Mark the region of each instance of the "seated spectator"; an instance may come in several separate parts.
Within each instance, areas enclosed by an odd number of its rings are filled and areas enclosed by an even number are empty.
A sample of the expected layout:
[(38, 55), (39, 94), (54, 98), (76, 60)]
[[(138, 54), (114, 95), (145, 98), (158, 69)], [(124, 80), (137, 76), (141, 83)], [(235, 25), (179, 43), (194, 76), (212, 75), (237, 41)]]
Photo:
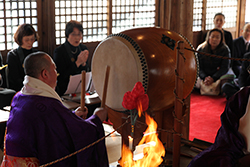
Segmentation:
[[(43, 52), (37, 52), (31, 54), (25, 58), (24, 63), (25, 74), (26, 74), (23, 88), (14, 97), (11, 106), (10, 116), (7, 125), (7, 129), (5, 145), (5, 153), (2, 165), (15, 166), (37, 166), (46, 164), (59, 159), (92, 144), (96, 141), (104, 136), (104, 131), (102, 123), (107, 117), (107, 110), (104, 108), (98, 108), (91, 117), (85, 120), (87, 113), (87, 108), (78, 108), (75, 112), (68, 109), (62, 103), (61, 99), (55, 91), (57, 79), (57, 73), (55, 64), (49, 55)], [(53, 167), (107, 167), (109, 166), (105, 144), (105, 140), (101, 140), (101, 141), (76, 154), (54, 164)]]
[[(250, 40), (250, 24), (248, 23), (246, 24), (245, 24), (242, 30), (242, 36), (238, 37), (238, 38), (233, 40), (234, 51), (232, 55), (233, 58), (243, 58), (244, 54), (250, 50), (249, 44)], [(238, 61), (234, 60), (232, 62), (232, 69), (237, 78), (238, 78), (240, 73), (242, 61)]]
[[(228, 72), (229, 68), (229, 60), (227, 59), (223, 59), (215, 57), (207, 56), (203, 54), (197, 54), (199, 61), (199, 76), (196, 84), (196, 88), (200, 89), (202, 82), (206, 86), (208, 86), (216, 82), (221, 77)], [(223, 41), (223, 34), (221, 30), (216, 28), (214, 28), (208, 32), (206, 41), (201, 44), (197, 47), (198, 52), (203, 52), (209, 54), (221, 56), (228, 58), (230, 57), (230, 52), (228, 47)]]
[(66, 24), (65, 34), (66, 38), (66, 42), (62, 44), (62, 45), (55, 49), (53, 58), (55, 62), (59, 75), (57, 79), (58, 80), (56, 90), (56, 91), (61, 97), (66, 91), (68, 86), (70, 75), (81, 74), (81, 71), (84, 70), (87, 72), (90, 71), (88, 62), (88, 58), (89, 52), (87, 48), (84, 44), (80, 43), (82, 39), (83, 33), (83, 29), (82, 24), (76, 21), (72, 20)]
[(38, 51), (37, 50), (33, 48), (33, 43), (38, 40), (38, 35), (35, 30), (31, 24), (23, 24), (19, 26), (14, 35), (14, 38), (15, 42), (20, 46), (16, 49), (14, 49), (8, 52), (7, 57), (8, 70), (9, 70), (8, 74), (9, 88), (15, 90), (16, 92), (20, 91), (23, 85), (24, 76), (25, 76), (24, 72), (23, 63), (25, 57), (31, 53)]
[[(10, 106), (11, 102), (12, 99), (16, 92), (17, 91), (15, 91), (11, 89), (7, 89), (7, 83), (5, 71), (7, 66), (3, 65), (3, 59), (0, 51), (0, 109), (2, 109), (7, 106)], [(4, 131), (0, 131), (0, 147), (2, 142), (1, 142), (3, 138), (1, 134), (4, 134)]]
[[(250, 62), (248, 61), (243, 61), (242, 64), (242, 68), (241, 72), (239, 76), (239, 86), (240, 88), (248, 86), (250, 86)], [(246, 59), (250, 59), (250, 52), (249, 52), (245, 54), (244, 57)]]
[[(250, 62), (248, 61), (244, 61), (243, 60), (242, 65), (238, 79), (238, 81), (237, 82), (233, 81), (234, 82), (228, 82), (222, 85), (222, 90), (225, 94), (227, 99), (228, 99), (232, 96), (238, 91), (242, 88), (248, 86), (250, 86)], [(245, 54), (243, 58), (246, 59), (250, 59), (250, 52), (249, 52)]]
[(250, 134), (249, 125), (250, 113), (249, 109), (250, 101), (249, 97), (250, 91), (250, 87), (246, 87), (234, 95), (228, 100), (224, 111), (221, 115), (221, 126), (218, 131), (216, 137), (214, 144), (198, 154), (197, 156), (193, 158), (188, 167), (236, 167), (240, 166), (245, 167), (249, 166), (250, 162), (249, 156), (250, 150), (250, 137), (249, 139)]

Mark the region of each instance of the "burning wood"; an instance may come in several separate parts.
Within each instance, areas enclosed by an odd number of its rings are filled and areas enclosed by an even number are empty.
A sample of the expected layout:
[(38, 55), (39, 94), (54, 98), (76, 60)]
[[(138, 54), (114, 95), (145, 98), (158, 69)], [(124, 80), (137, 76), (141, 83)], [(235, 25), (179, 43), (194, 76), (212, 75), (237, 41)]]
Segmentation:
[[(144, 113), (142, 112), (147, 110), (148, 106), (148, 96), (144, 93), (144, 89), (141, 83), (137, 82), (132, 92), (126, 92), (123, 99), (123, 106), (131, 111), (131, 136), (129, 140), (129, 149), (124, 143), (122, 149), (122, 157), (119, 161), (121, 167), (158, 167), (162, 162), (165, 155), (165, 149), (161, 141), (159, 140), (157, 132), (157, 124), (146, 112)], [(141, 116), (141, 114), (145, 114), (145, 121), (148, 126), (145, 132), (143, 137), (133, 153), (133, 148), (131, 148), (131, 144), (133, 145), (132, 141), (133, 141), (134, 126), (138, 115)], [(136, 108), (138, 112), (134, 113)]]
[(122, 157), (119, 161), (120, 166), (125, 167), (157, 167), (162, 163), (163, 159), (161, 158), (165, 156), (165, 149), (162, 143), (158, 138), (158, 134), (156, 133), (155, 133), (157, 129), (157, 123), (149, 115), (145, 113), (145, 117), (148, 127), (145, 133), (145, 134), (139, 143), (134, 152), (133, 152), (125, 145), (123, 145), (122, 150)]

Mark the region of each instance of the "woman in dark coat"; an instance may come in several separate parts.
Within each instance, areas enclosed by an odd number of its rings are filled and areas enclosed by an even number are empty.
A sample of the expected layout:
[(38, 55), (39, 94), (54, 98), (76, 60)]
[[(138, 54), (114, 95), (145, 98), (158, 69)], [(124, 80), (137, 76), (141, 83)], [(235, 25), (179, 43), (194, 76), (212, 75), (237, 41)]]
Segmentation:
[[(229, 68), (229, 60), (220, 58), (207, 56), (203, 54), (198, 54), (199, 64), (199, 77), (197, 81), (196, 87), (199, 88), (201, 82), (203, 81), (205, 85), (210, 85), (218, 80), (222, 76), (228, 72)], [(217, 28), (211, 29), (208, 33), (206, 41), (199, 45), (197, 49), (198, 51), (207, 53), (209, 54), (221, 56), (229, 58), (230, 56), (230, 52), (228, 47), (223, 41), (223, 34), (221, 30)]]
[(16, 92), (20, 91), (23, 86), (23, 82), (25, 74), (24, 72), (23, 63), (25, 58), (31, 53), (38, 51), (38, 50), (33, 48), (33, 43), (38, 40), (38, 35), (35, 30), (31, 24), (23, 24), (18, 27), (18, 28), (14, 35), (14, 38), (15, 42), (20, 46), (16, 49), (14, 49), (8, 52), (7, 57), (8, 70), (8, 74), (9, 88), (15, 90)]
[(55, 49), (53, 58), (55, 63), (57, 67), (57, 71), (59, 74), (57, 80), (57, 84), (56, 91), (61, 97), (66, 91), (68, 86), (69, 80), (69, 79), (71, 75), (80, 74), (82, 70), (89, 71), (90, 71), (88, 63), (88, 58), (89, 52), (86, 46), (79, 42), (82, 40), (83, 30), (83, 28), (81, 24), (77, 21), (71, 20), (66, 25), (65, 33), (66, 37), (66, 42), (61, 45), (57, 48)]

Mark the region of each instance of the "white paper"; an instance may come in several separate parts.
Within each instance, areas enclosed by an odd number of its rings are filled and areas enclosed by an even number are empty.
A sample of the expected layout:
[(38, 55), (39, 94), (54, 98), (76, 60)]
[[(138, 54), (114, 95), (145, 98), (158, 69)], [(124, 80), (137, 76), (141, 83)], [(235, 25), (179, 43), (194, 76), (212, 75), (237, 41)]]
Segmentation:
[[(70, 79), (67, 90), (66, 90), (65, 94), (67, 94), (80, 93), (81, 91), (81, 86), (82, 74), (76, 74), (78, 75), (74, 75), (70, 76)], [(85, 91), (88, 91), (89, 87), (90, 88), (92, 81), (92, 73), (90, 72), (86, 72), (85, 81)]]

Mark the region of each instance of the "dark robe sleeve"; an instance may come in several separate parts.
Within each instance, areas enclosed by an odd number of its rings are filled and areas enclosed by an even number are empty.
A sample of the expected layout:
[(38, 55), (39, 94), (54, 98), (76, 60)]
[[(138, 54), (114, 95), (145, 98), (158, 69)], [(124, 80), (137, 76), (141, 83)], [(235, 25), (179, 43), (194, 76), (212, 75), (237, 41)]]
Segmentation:
[(239, 120), (245, 113), (246, 108), (248, 101), (250, 91), (249, 87), (246, 87), (240, 91), (233, 96), (228, 101), (224, 111), (221, 116), (221, 126), (217, 133), (215, 141), (210, 147), (200, 153), (194, 158), (192, 160), (188, 166), (189, 167), (228, 167), (236, 166), (238, 160), (244, 156), (243, 149), (246, 148), (246, 144), (243, 138), (238, 131), (239, 124)]
[(230, 51), (232, 55), (234, 51), (233, 46), (233, 40), (231, 32), (224, 30), (224, 33), (225, 41), (230, 50)]
[[(215, 81), (219, 79), (220, 77), (228, 72), (229, 68), (230, 61), (227, 59), (223, 59), (218, 61), (221, 61), (219, 66), (219, 70), (217, 70), (217, 72), (212, 75), (212, 77), (214, 80)], [(223, 47), (223, 48), (220, 53), (219, 53), (216, 55), (222, 56), (228, 58), (230, 57), (230, 52), (228, 47), (227, 46)]]
[[(204, 65), (203, 65), (205, 62), (204, 63), (205, 59), (205, 55), (201, 54), (197, 54), (199, 62), (199, 76), (202, 80), (206, 79), (204, 78), (208, 76), (203, 69)], [(203, 51), (202, 48), (199, 48), (198, 51), (202, 52)]]
[(69, 84), (69, 79), (71, 71), (77, 68), (74, 64), (71, 67), (69, 64), (71, 60), (68, 57), (66, 48), (62, 45), (55, 49), (53, 58), (57, 68), (56, 67), (57, 73), (60, 75), (57, 77), (57, 81), (56, 92), (60, 95), (58, 96), (62, 96), (65, 92), (67, 90), (68, 82)]
[[(232, 56), (234, 58), (243, 58), (245, 53), (246, 53), (246, 46), (242, 36), (234, 40), (233, 41), (233, 48), (234, 48)], [(242, 63), (242, 61), (236, 60), (232, 60), (232, 65), (235, 66), (240, 66)]]
[[(250, 75), (247, 68), (249, 67), (250, 63), (249, 61), (243, 61), (242, 63), (242, 67), (239, 77), (239, 86), (242, 87), (246, 86), (250, 86)], [(246, 53), (244, 56), (244, 58), (245, 58), (249, 59), (250, 57), (250, 53)]]

